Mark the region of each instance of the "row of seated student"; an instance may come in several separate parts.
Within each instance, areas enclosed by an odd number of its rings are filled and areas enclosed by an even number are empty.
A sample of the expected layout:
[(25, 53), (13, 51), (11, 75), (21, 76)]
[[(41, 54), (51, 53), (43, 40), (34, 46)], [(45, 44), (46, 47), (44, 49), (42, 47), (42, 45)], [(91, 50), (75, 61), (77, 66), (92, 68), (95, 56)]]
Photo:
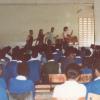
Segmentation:
[[(53, 97), (54, 100), (59, 100), (60, 97), (60, 100), (67, 100), (64, 98), (68, 98), (70, 100), (78, 100), (78, 98), (80, 98), (79, 100), (85, 100), (86, 95), (87, 93), (91, 93), (100, 94), (100, 88), (98, 88), (100, 84), (100, 64), (96, 65), (95, 68), (95, 73), (97, 78), (93, 81), (88, 83), (86, 83), (83, 85), (79, 83), (75, 82), (78, 81), (80, 73), (80, 69), (78, 64), (76, 64), (70, 63), (72, 64), (68, 64), (67, 68), (65, 69), (65, 73), (67, 77), (67, 81), (64, 82), (64, 84), (56, 86), (54, 90)], [(21, 68), (19, 66), (18, 71), (18, 73), (16, 77), (11, 78), (9, 82), (8, 95), (10, 100), (33, 100), (35, 90), (34, 83), (33, 84), (32, 80), (28, 80), (26, 76), (28, 73), (28, 69), (23, 72)], [(1, 91), (2, 89), (1, 94), (1, 98), (4, 100), (8, 100), (7, 94), (6, 91), (6, 84), (2, 77), (2, 65), (0, 71), (1, 72), (0, 85)], [(95, 100), (99, 100), (100, 98), (98, 99)], [(24, 68), (26, 67), (25, 65)], [(87, 99), (90, 100), (92, 99)], [(28, 99), (25, 99), (26, 98)]]
[[(2, 53), (1, 51), (0, 55), (1, 54), (0, 58), (1, 56), (1, 63), (3, 63), (4, 67), (4, 71), (6, 80), (8, 83), (8, 80), (12, 77), (16, 76), (17, 74), (17, 66), (19, 66), (22, 68), (23, 72), (24, 70), (21, 66), (23, 66), (23, 63), (21, 62), (26, 62), (26, 66), (29, 66), (29, 69), (28, 78), (34, 81), (34, 82), (42, 78), (43, 80), (44, 81), (45, 81), (44, 77), (49, 75), (45, 75), (47, 74), (51, 74), (64, 73), (66, 66), (71, 63), (76, 63), (80, 65), (82, 68), (82, 65), (87, 66), (85, 67), (91, 66), (89, 67), (93, 66), (91, 64), (93, 63), (87, 63), (87, 60), (83, 60), (87, 57), (83, 57), (84, 53), (83, 53), (82, 58), (79, 53), (77, 55), (78, 50), (76, 48), (70, 47), (67, 49), (65, 53), (61, 52), (63, 51), (59, 49), (55, 49), (55, 48), (51, 46), (47, 46), (39, 47), (41, 46), (37, 46), (33, 47), (31, 51), (27, 51), (23, 48), (21, 48), (17, 47), (13, 48), (12, 52), (12, 56), (8, 55), (10, 54), (8, 53), (11, 48), (10, 47), (2, 49), (5, 51)], [(6, 54), (3, 53), (7, 52)], [(89, 58), (87, 58), (87, 59), (91, 59)], [(3, 56), (1, 55), (3, 54)], [(40, 77), (41, 76), (43, 77)]]
[[(78, 82), (80, 75), (81, 69), (80, 71), (80, 66), (78, 64), (72, 63), (70, 65), (69, 63), (65, 70), (66, 77), (67, 79), (63, 84), (59, 85), (57, 85), (54, 89), (52, 97), (52, 100), (68, 100), (66, 99), (71, 100), (92, 100), (90, 99), (95, 97), (94, 96), (94, 94), (97, 94), (96, 99), (92, 99), (93, 100), (100, 100), (100, 87), (99, 89), (100, 85), (100, 63), (96, 64), (94, 70), (95, 70), (95, 74), (96, 78), (91, 81), (86, 83), (82, 83), (84, 84)], [(23, 72), (19, 66), (18, 71), (18, 73), (16, 77), (11, 78), (8, 84), (8, 88), (7, 87), (6, 84), (6, 83), (2, 76), (3, 72), (2, 66), (0, 66), (0, 89), (1, 91), (0, 96), (0, 100), (8, 100), (9, 97), (9, 100), (35, 100), (33, 99), (35, 95), (35, 85), (33, 81), (28, 79), (27, 80), (28, 69), (24, 66), (23, 68), (26, 68), (27, 70), (26, 70)], [(9, 90), (8, 91), (7, 93), (7, 89)], [(93, 94), (93, 95), (89, 95), (92, 94)]]
[[(20, 69), (21, 71), (24, 72), (26, 71), (30, 72), (28, 71), (28, 68), (27, 67), (25, 68), (25, 64), (26, 64), (26, 62), (25, 63), (20, 63), (17, 69), (18, 71)], [(69, 55), (68, 57), (71, 57), (69, 61), (72, 60), (70, 63), (74, 63), (74, 62), (72, 62), (73, 61), (73, 58), (75, 55), (72, 53), (72, 51), (69, 50), (71, 53), (68, 53)], [(23, 55), (21, 60), (24, 62), (24, 61), (26, 61), (27, 56), (25, 55)], [(68, 69), (68, 67), (67, 64), (65, 64), (67, 67), (65, 67), (65, 69)], [(37, 53), (33, 52), (34, 56)], [(52, 57), (50, 58), (50, 55), (49, 55), (49, 61)], [(77, 69), (81, 66), (77, 66)], [(26, 70), (22, 71), (22, 69), (26, 69)], [(19, 71), (18, 72), (16, 76), (18, 75)], [(24, 67), (22, 67), (22, 65), (24, 65)], [(65, 73), (65, 70), (64, 71), (63, 73)], [(9, 65), (9, 63), (6, 64)], [(8, 85), (9, 85), (9, 82), (8, 82)], [(21, 66), (20, 68), (19, 66)], [(23, 68), (21, 69), (21, 67)], [(25, 74), (26, 76), (27, 74)], [(11, 85), (12, 87), (13, 85)], [(6, 75), (9, 76), (9, 75)], [(15, 76), (12, 76), (15, 77)], [(18, 84), (19, 84), (19, 81)], [(46, 63), (46, 64), (48, 64)], [(68, 64), (69, 65), (69, 63)], [(20, 65), (20, 64), (22, 64)], [(11, 71), (11, 72), (13, 72)], [(37, 57), (37, 56), (36, 56)], [(33, 58), (34, 59), (34, 58)], [(31, 61), (31, 60), (30, 60)], [(54, 60), (53, 60), (54, 61)], [(11, 66), (11, 65), (10, 65)], [(13, 68), (13, 67), (12, 67)], [(49, 67), (50, 68), (50, 67)], [(58, 68), (58, 67), (57, 67)], [(7, 68), (6, 68), (7, 69)], [(34, 70), (33, 70), (34, 71)], [(18, 89), (18, 88), (17, 89)]]
[[(24, 60), (27, 61), (28, 64), (28, 66), (31, 66), (30, 68), (30, 71), (29, 74), (31, 73), (32, 74), (32, 78), (31, 75), (28, 76), (31, 77), (31, 79), (33, 79), (34, 80), (34, 78), (36, 78), (37, 75), (35, 75), (35, 74), (37, 74), (37, 72), (33, 70), (31, 70), (31, 68), (33, 68), (32, 66), (35, 66), (35, 65), (33, 65), (34, 64), (33, 59), (34, 61), (39, 60), (39, 61), (37, 61), (37, 63), (35, 63), (35, 64), (38, 64), (40, 66), (40, 65), (45, 66), (45, 63), (47, 65), (48, 62), (50, 61), (50, 59), (56, 62), (56, 63), (61, 63), (61, 72), (60, 73), (64, 73), (64, 71), (66, 67), (69, 63), (76, 63), (80, 65), (84, 64), (87, 67), (87, 66), (90, 66), (91, 67), (92, 65), (91, 65), (92, 63), (89, 63), (94, 60), (89, 61), (90, 59), (89, 57), (85, 57), (84, 55), (85, 55), (85, 52), (84, 52), (85, 51), (84, 48), (83, 48), (81, 53), (76, 48), (70, 47), (66, 49), (66, 52), (64, 53), (62, 52), (62, 50), (60, 49), (59, 50), (57, 49), (53, 46), (50, 45), (50, 46), (47, 46), (45, 45), (43, 47), (40, 47), (40, 46), (36, 46), (32, 48), (31, 50), (28, 50), (29, 51), (25, 50), (25, 48), (19, 48), (19, 47), (15, 47), (15, 48), (13, 48), (11, 55), (9, 54), (9, 50), (12, 49), (9, 47), (4, 48), (1, 50), (1, 52), (0, 52), (1, 63), (3, 63), (4, 65), (6, 65), (4, 69), (5, 70), (5, 73), (7, 77), (9, 79), (9, 77), (8, 76), (12, 77), (13, 75), (12, 75), (15, 72), (15, 76), (16, 76), (16, 67), (11, 67), (11, 65), (14, 66), (15, 65), (15, 66), (18, 66), (20, 63), (19, 62)], [(53, 70), (51, 72), (49, 72), (50, 73), (52, 72), (53, 73), (55, 74), (58, 73), (58, 70), (59, 68), (58, 67), (53, 67), (48, 69), (48, 68), (46, 70), (49, 70), (50, 69), (50, 70)], [(38, 67), (38, 71), (40, 73), (40, 70), (42, 69), (44, 73), (45, 67), (42, 67), (42, 68)], [(54, 71), (54, 68), (56, 69), (56, 72), (53, 72)], [(13, 69), (14, 71), (10, 71), (10, 69)], [(10, 75), (7, 74), (8, 71), (10, 73)], [(13, 64), (11, 64), (11, 62), (14, 63), (14, 65)], [(35, 74), (33, 74), (33, 71), (34, 71)], [(10, 66), (10, 67), (7, 67), (7, 66)], [(78, 56), (75, 55), (77, 54)], [(64, 56), (66, 56), (65, 58)], [(89, 61), (88, 63), (87, 61)], [(30, 64), (32, 62), (32, 64)], [(34, 75), (36, 76), (34, 77)], [(42, 58), (42, 61), (41, 58)], [(10, 60), (10, 59), (12, 59)], [(57, 65), (58, 66), (58, 64)], [(11, 68), (9, 69), (9, 68)], [(11, 74), (11, 73), (13, 73)], [(78, 52), (78, 53), (77, 52)], [(5, 54), (6, 53), (6, 54)], [(30, 63), (29, 63), (30, 62)], [(35, 68), (35, 67), (34, 67)], [(37, 68), (37, 67), (36, 68)], [(47, 72), (47, 71), (46, 71)], [(11, 75), (12, 75), (12, 76)], [(34, 77), (34, 78), (33, 77)]]

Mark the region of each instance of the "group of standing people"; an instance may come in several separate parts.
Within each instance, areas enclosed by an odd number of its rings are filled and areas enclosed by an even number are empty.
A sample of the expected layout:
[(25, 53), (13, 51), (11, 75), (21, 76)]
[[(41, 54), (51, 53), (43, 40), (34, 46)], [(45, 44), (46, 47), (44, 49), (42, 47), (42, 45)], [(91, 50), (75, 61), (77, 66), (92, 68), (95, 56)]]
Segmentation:
[(29, 30), (29, 35), (27, 36), (26, 43), (25, 47), (29, 48), (32, 47), (33, 43), (34, 40), (36, 41), (35, 44), (35, 45), (40, 44), (38, 45), (43, 45), (44, 43), (44, 37), (45, 39), (45, 43), (49, 42), (53, 42), (53, 37), (54, 27), (51, 27), (51, 31), (46, 33), (46, 34), (43, 33), (43, 29), (40, 29), (38, 35), (36, 39), (34, 39), (33, 40), (33, 30)]
[[(54, 32), (55, 28), (53, 27), (52, 26), (50, 32), (48, 32), (44, 34), (43, 29), (40, 29), (38, 35), (36, 39), (34, 39), (33, 40), (33, 30), (29, 30), (29, 34), (26, 40), (26, 45), (24, 46), (28, 48), (32, 47), (33, 43), (34, 40), (36, 41), (35, 44), (36, 45), (50, 44), (53, 45), (57, 43), (55, 42), (59, 43), (57, 42), (64, 42), (64, 44), (69, 45), (67, 44), (71, 41), (72, 33), (73, 35), (73, 30), (70, 32), (68, 27), (67, 26), (63, 28), (62, 37), (61, 39), (59, 35), (54, 36)], [(77, 43), (77, 40), (76, 41)]]

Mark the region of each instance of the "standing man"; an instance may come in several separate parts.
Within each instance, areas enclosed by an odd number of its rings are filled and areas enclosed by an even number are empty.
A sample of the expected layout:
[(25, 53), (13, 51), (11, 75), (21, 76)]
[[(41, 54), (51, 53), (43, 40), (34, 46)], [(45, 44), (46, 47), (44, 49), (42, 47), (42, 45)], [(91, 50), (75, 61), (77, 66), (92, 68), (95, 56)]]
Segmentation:
[(49, 41), (52, 45), (54, 42), (54, 33), (53, 35), (54, 31), (54, 27), (51, 27), (51, 31), (47, 33), (46, 42), (49, 43)]
[(25, 48), (30, 49), (32, 47), (33, 41), (33, 30), (29, 30), (29, 35), (27, 36)]
[(69, 29), (66, 25), (63, 29), (63, 34), (62, 32), (63, 36), (63, 48), (66, 50), (69, 45), (69, 44), (71, 41), (71, 37), (73, 33), (73, 31), (71, 32), (69, 32)]

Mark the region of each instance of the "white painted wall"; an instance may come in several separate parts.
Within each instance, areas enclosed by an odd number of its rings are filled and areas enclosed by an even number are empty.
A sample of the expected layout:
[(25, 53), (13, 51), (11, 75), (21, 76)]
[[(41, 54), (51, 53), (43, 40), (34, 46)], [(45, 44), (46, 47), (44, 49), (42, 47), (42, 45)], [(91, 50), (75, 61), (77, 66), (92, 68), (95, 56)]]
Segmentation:
[(34, 37), (36, 37), (39, 29), (42, 28), (44, 29), (44, 33), (45, 33), (50, 30), (50, 27), (53, 26), (55, 27), (55, 34), (57, 34), (61, 35), (63, 28), (63, 27), (67, 25), (69, 28), (74, 30), (74, 34), (78, 36), (78, 17), (82, 15), (87, 16), (91, 16), (93, 15), (93, 11), (91, 9), (90, 5), (68, 4), (52, 4), (54, 5), (48, 4), (49, 5), (43, 4), (37, 4), (39, 5), (29, 4), (24, 5), (22, 4), (1, 4), (0, 7), (0, 47), (7, 45), (15, 46), (16, 45), (23, 45), (25, 44), (25, 40), (28, 34), (28, 30), (31, 29), (35, 30), (34, 31)]
[(95, 44), (100, 45), (100, 0), (95, 0)]

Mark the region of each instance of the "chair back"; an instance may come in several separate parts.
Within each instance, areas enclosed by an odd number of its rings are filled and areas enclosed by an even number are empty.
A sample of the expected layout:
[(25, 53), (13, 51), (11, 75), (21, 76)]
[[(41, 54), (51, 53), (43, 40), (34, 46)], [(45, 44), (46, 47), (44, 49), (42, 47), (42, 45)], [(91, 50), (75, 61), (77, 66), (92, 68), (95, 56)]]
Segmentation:
[(31, 60), (33, 61), (29, 61), (27, 62), (29, 69), (29, 71), (28, 78), (34, 82), (36, 82), (40, 80), (40, 70), (41, 64), (39, 60)]
[(91, 81), (92, 79), (92, 74), (81, 74), (80, 77), (80, 81), (79, 79), (80, 83), (86, 83)]
[(0, 88), (2, 88), (6, 89), (7, 88), (5, 80), (2, 78), (0, 78)]
[(17, 61), (10, 61), (12, 62), (8, 62), (5, 69), (5, 76), (7, 82), (10, 78), (18, 76), (17, 75), (17, 65), (18, 65)]
[(61, 83), (65, 82), (66, 78), (65, 74), (49, 74), (49, 82), (52, 83)]
[(10, 94), (9, 99), (12, 100), (33, 100), (35, 99), (31, 99), (34, 98), (35, 94), (35, 88), (34, 83), (30, 80), (17, 80), (16, 78), (12, 78), (10, 81), (9, 88), (9, 96)]
[(28, 93), (24, 93), (20, 94), (9, 94), (9, 100), (35, 100), (33, 98), (35, 97), (32, 96), (32, 92)]
[(8, 100), (8, 95), (7, 97), (6, 89), (0, 87), (0, 100)]

